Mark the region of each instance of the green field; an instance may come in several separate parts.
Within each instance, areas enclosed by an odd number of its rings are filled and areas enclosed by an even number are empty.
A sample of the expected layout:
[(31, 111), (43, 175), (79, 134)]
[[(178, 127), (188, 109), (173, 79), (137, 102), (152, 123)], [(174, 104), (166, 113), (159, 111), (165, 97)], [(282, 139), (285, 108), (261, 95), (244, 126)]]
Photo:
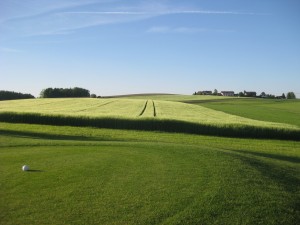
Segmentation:
[[(156, 130), (189, 133), (206, 134), (224, 136), (258, 137), (292, 139), (299, 139), (300, 131), (300, 125), (289, 123), (278, 123), (277, 121), (269, 122), (257, 119), (252, 119), (223, 112), (198, 105), (179, 102), (184, 100), (191, 99), (184, 96), (169, 96), (174, 100), (132, 99), (115, 98), (101, 99), (38, 99), (7, 101), (0, 102), (0, 120), (4, 122), (17, 122), (65, 125), (76, 125), (93, 126), (105, 128), (117, 128), (147, 130)], [(209, 97), (205, 101), (210, 101), (218, 97)], [(166, 98), (165, 95), (160, 98)], [(157, 98), (160, 96), (153, 96)]]
[[(137, 96), (130, 98), (84, 99), (44, 99), (5, 101), (0, 102), (0, 117), (11, 122), (0, 122), (0, 224), (162, 224), (226, 224), (230, 225), (255, 224), (278, 224), (297, 225), (300, 220), (300, 174), (299, 109), (299, 101), (279, 101), (259, 99), (242, 99), (221, 97), (164, 95), (160, 96)], [(213, 130), (207, 136), (188, 134), (189, 129), (201, 129)], [(277, 131), (273, 139), (255, 139), (254, 131), (263, 134)], [(218, 132), (229, 132), (228, 136), (237, 136), (234, 131), (246, 134), (247, 139), (230, 137), (217, 137)], [(291, 140), (281, 140), (280, 135), (292, 135), (297, 135)], [(114, 128), (122, 127), (131, 129), (109, 129), (97, 128), (108, 124)], [(21, 167), (26, 164), (32, 169), (28, 172), (22, 172)], [(160, 126), (166, 128), (173, 132), (160, 132)], [(142, 131), (149, 125), (152, 131)], [(267, 112), (274, 116), (266, 116)]]
[[(198, 105), (201, 106), (230, 114), (248, 118), (256, 120), (290, 124), (296, 125), (300, 127), (300, 99), (292, 100), (272, 99), (250, 98), (229, 97), (217, 96), (195, 95), (197, 96), (185, 95), (152, 95), (146, 97), (156, 100), (162, 100), (176, 102), (180, 102)], [(134, 99), (142, 99), (146, 96), (129, 96), (125, 98)]]
[[(300, 197), (299, 180), (300, 142), (221, 138), (195, 135), (83, 128), (0, 123), (0, 167), (1, 175), (0, 196), (0, 216), (1, 224), (232, 224), (297, 224), (300, 218), (299, 205)], [(31, 165), (32, 172), (22, 172), (20, 167), (25, 164)]]
[(248, 118), (273, 122), (277, 122), (289, 124), (294, 124), (300, 127), (300, 100), (283, 100), (261, 99), (242, 99), (233, 98), (231, 99), (221, 99), (213, 101), (204, 101), (200, 102), (194, 101), (195, 104), (210, 108), (216, 110), (235, 115)]

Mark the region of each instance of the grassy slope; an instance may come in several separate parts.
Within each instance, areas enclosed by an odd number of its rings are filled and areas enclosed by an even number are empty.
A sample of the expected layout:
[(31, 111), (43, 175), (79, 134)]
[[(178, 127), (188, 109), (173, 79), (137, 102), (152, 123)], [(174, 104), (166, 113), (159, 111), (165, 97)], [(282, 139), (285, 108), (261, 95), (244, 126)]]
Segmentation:
[[(247, 98), (228, 97), (216, 96), (205, 96), (199, 95), (195, 96), (191, 95), (154, 95), (145, 97), (150, 98), (156, 100), (162, 100), (188, 103), (206, 107), (212, 109), (224, 112), (230, 114), (248, 118), (256, 120), (290, 124), (300, 126), (300, 100), (285, 100), (269, 99)], [(133, 98), (141, 99), (144, 97), (142, 96), (134, 96), (129, 99), (135, 99)]]
[(230, 124), (236, 124), (256, 126), (269, 127), (288, 127), (292, 128), (297, 126), (292, 126), (276, 123), (271, 123), (263, 121), (249, 119), (222, 112), (220, 111), (212, 110), (208, 108), (200, 106), (197, 106), (193, 104), (188, 104), (179, 102), (163, 101), (154, 101), (156, 102), (158, 118), (171, 119), (177, 119), (183, 121), (187, 121), (196, 123), (213, 124), (219, 125)]
[(103, 99), (81, 98), (70, 98), (66, 99), (62, 98), (58, 98), (56, 99), (34, 99), (24, 100), (2, 101), (0, 103), (0, 111), (25, 112), (36, 112), (46, 114), (54, 114), (65, 115), (99, 117), (104, 117), (108, 116), (117, 117), (132, 117), (130, 118), (138, 117), (144, 105), (145, 100)]
[[(148, 117), (153, 119), (154, 115), (153, 103), (152, 100), (138, 99), (117, 99), (38, 99), (7, 101), (0, 102), (0, 112), (18, 112), (22, 113), (26, 112), (33, 113), (40, 113), (50, 115), (56, 114), (59, 115), (78, 116), (97, 117), (114, 117), (135, 119)], [(270, 123), (262, 121), (254, 120), (228, 114), (203, 107), (200, 107), (195, 105), (176, 102), (156, 100), (155, 103), (157, 114), (155, 118), (160, 119), (177, 120), (195, 123), (218, 125), (224, 125), (235, 124), (265, 127), (292, 128), (298, 128), (295, 126), (276, 123)], [(147, 103), (146, 108), (144, 108), (146, 101)]]
[(283, 123), (296, 125), (300, 128), (300, 100), (281, 100), (259, 99), (221, 99), (217, 101), (204, 101), (200, 103), (197, 103), (198, 105), (225, 112), (231, 114), (239, 116), (253, 119), (266, 121)]
[[(175, 134), (83, 128), (30, 125), (0, 123), (0, 218), (1, 224), (170, 224), (296, 224), (300, 219), (299, 204), (300, 198), (299, 181), (300, 142), (220, 138), (180, 134)], [(21, 173), (21, 166), (26, 163), (37, 172)]]

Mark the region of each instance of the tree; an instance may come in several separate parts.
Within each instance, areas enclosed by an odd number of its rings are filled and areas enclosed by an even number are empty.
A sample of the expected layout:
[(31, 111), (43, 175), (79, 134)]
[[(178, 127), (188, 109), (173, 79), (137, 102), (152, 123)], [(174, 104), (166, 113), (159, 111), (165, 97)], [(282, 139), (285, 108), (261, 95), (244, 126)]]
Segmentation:
[(17, 93), (18, 92), (8, 91), (1, 90), (0, 93), (0, 100), (5, 100), (22, 99), (27, 99), (36, 98), (33, 95), (29, 94)]
[(294, 93), (295, 92), (288, 92), (287, 95), (287, 99), (296, 99), (296, 97)]
[(240, 97), (244, 97), (245, 95), (243, 92), (239, 92), (238, 96)]
[(265, 96), (269, 99), (275, 99), (276, 98), (275, 95), (269, 94), (268, 94)]
[(214, 89), (213, 95), (218, 95), (218, 93), (217, 89)]
[(263, 91), (260, 95), (261, 98), (262, 96), (262, 98), (266, 97), (266, 93), (264, 92)]
[(96, 94), (91, 94), (91, 96), (89, 97), (93, 98), (97, 98)]
[(284, 93), (283, 93), (281, 97), (283, 98), (281, 99), (286, 99), (286, 97)]

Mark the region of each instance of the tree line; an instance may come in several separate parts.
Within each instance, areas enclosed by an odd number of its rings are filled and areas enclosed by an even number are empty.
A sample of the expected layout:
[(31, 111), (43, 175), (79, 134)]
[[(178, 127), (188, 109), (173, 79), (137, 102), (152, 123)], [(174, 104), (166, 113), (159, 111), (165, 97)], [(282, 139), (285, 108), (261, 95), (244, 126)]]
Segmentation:
[[(40, 96), (40, 98), (68, 98), (87, 97), (95, 98), (98, 97), (94, 94), (90, 94), (90, 91), (86, 89), (77, 87), (73, 87), (75, 88), (47, 88), (41, 91)], [(32, 94), (27, 94), (19, 93), (11, 91), (0, 90), (0, 101), (3, 100), (25, 99), (28, 99), (35, 98)]]
[(34, 96), (30, 94), (26, 94), (10, 91), (8, 91), (0, 90), (0, 100), (6, 100), (23, 99), (30, 99), (35, 98)]
[(42, 98), (56, 98), (81, 97), (91, 97), (90, 92), (89, 90), (77, 87), (73, 88), (48, 88), (41, 91), (40, 96)]
[[(281, 96), (276, 96), (271, 94), (267, 94), (264, 92), (263, 92), (259, 95), (256, 94), (256, 92), (249, 92), (243, 91), (245, 92), (234, 93), (232, 90), (232, 96), (239, 97), (253, 97), (260, 98), (277, 99), (296, 99), (296, 96), (294, 92), (289, 92), (285, 95), (283, 92)], [(216, 90), (218, 89), (214, 89), (214, 91), (202, 91), (194, 92), (193, 95), (209, 95), (222, 96), (222, 92), (220, 93)]]

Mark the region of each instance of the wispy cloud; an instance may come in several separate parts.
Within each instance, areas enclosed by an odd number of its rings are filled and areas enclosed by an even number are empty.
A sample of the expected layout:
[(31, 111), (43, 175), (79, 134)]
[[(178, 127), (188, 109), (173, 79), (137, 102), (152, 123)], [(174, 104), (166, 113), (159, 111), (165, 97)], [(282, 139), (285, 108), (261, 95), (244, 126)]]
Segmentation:
[(76, 15), (80, 14), (97, 15), (152, 15), (156, 13), (146, 12), (139, 12), (121, 11), (73, 11), (75, 12), (69, 11), (71, 12), (63, 12), (60, 14), (70, 14), (68, 15), (75, 14)]
[[(200, 14), (233, 15), (247, 15), (251, 16), (256, 14), (252, 13), (248, 13), (228, 11), (194, 11), (196, 10), (191, 11), (183, 10), (185, 11), (171, 10), (166, 10), (162, 11), (68, 11), (56, 13), (50, 16), (52, 17), (51, 21), (56, 25), (59, 24), (56, 29), (41, 33), (41, 35), (51, 35), (66, 34), (79, 29), (87, 28), (101, 25), (119, 23), (123, 23), (135, 21), (139, 20), (143, 20), (159, 16), (165, 16), (179, 14), (177, 15), (194, 14)], [(165, 32), (184, 33), (191, 33), (204, 32), (200, 29), (186, 28), (180, 28)]]
[[(125, 1), (109, 0), (88, 0), (84, 1), (80, 0), (27, 0), (25, 5), (25, 2), (12, 1), (13, 3), (0, 3), (0, 7), (4, 13), (0, 13), (0, 33), (5, 34), (6, 37), (22, 37), (37, 36), (60, 35), (66, 35), (81, 29), (108, 24), (125, 23), (162, 16), (195, 14), (200, 15), (248, 16), (263, 15), (251, 12), (229, 11), (207, 10), (184, 9), (173, 6), (166, 1), (162, 3), (154, 0), (149, 2), (138, 1), (134, 4)], [(200, 29), (188, 28), (169, 28), (164, 30), (163, 28), (153, 28), (148, 32), (159, 33), (169, 32), (180, 33), (187, 33), (204, 32)]]
[(228, 11), (222, 11), (202, 10), (178, 10), (180, 11), (175, 10), (173, 10), (168, 11), (75, 11), (63, 12), (63, 14), (77, 14), (104, 15), (154, 15), (152, 16), (159, 15), (182, 14), (209, 14), (238, 15), (269, 15), (267, 14), (261, 14), (249, 12)]
[(146, 33), (161, 34), (170, 34), (168, 33), (175, 34), (192, 34), (208, 32), (220, 32), (224, 33), (231, 32), (235, 32), (234, 30), (218, 29), (197, 28), (193, 27), (176, 27), (158, 26), (154, 26), (156, 27), (152, 27), (147, 30)]
[(37, 17), (54, 12), (75, 7), (79, 7), (92, 4), (99, 2), (99, 0), (87, 0), (83, 1), (79, 0), (53, 0), (49, 1), (45, 0), (41, 0), (37, 1), (33, 0), (27, 0), (26, 2), (21, 1), (17, 3), (13, 1), (4, 3), (0, 2), (0, 6), (3, 10), (3, 14), (1, 11), (0, 19), (0, 23), (6, 23), (11, 21), (18, 20), (28, 19), (33, 17)]

